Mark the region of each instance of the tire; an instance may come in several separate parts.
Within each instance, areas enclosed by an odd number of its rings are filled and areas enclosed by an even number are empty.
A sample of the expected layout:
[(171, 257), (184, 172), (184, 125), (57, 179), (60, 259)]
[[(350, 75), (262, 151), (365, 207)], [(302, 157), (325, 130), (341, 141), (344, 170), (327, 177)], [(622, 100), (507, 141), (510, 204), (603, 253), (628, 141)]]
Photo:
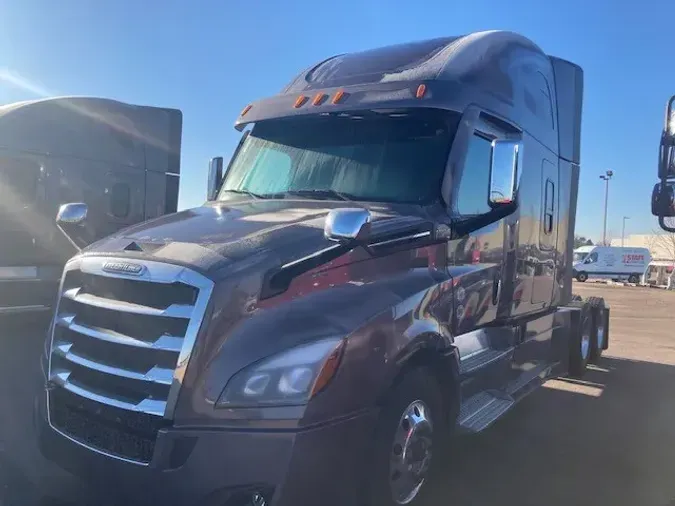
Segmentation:
[(590, 354), (589, 362), (595, 364), (600, 360), (605, 343), (606, 335), (604, 310), (605, 306), (605, 302), (603, 298), (599, 297), (590, 297), (586, 300), (591, 309), (593, 323), (592, 328)]
[(579, 307), (581, 312), (579, 328), (570, 336), (569, 343), (569, 375), (575, 378), (580, 378), (585, 374), (590, 358), (593, 324), (593, 316), (590, 304), (586, 301), (575, 301), (570, 304), (571, 307)]
[[(393, 387), (386, 399), (376, 426), (373, 454), (372, 476), (369, 485), (368, 504), (372, 506), (394, 506), (403, 505), (416, 506), (423, 503), (430, 487), (429, 482), (449, 434), (449, 426), (439, 385), (431, 373), (426, 368), (418, 368), (410, 371)], [(413, 437), (403, 437), (413, 429)], [(408, 460), (403, 459), (403, 455), (408, 455)], [(411, 426), (411, 420), (418, 422)], [(411, 476), (409, 482), (404, 481)]]
[(579, 272), (577, 275), (576, 279), (580, 282), (585, 282), (588, 278), (588, 274), (585, 272)]
[(639, 283), (640, 275), (638, 274), (631, 274), (628, 279), (628, 282), (636, 284)]

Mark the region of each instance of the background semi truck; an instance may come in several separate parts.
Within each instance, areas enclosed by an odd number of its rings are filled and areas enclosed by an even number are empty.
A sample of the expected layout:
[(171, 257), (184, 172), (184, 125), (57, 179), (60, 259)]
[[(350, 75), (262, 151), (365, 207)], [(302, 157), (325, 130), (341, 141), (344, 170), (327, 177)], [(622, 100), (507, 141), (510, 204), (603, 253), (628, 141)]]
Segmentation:
[[(212, 199), (203, 206), (152, 220), (118, 232), (86, 248), (66, 264), (44, 360), (46, 389), (36, 402), (36, 421), (42, 453), (102, 491), (127, 503), (248, 505), (349, 504), (420, 504), (451, 435), (481, 432), (549, 377), (567, 374), (582, 376), (589, 361), (597, 361), (609, 343), (609, 310), (600, 297), (584, 300), (572, 295), (573, 237), (578, 189), (583, 73), (577, 65), (546, 54), (530, 40), (510, 32), (493, 31), (423, 41), (331, 57), (301, 72), (279, 95), (246, 105), (235, 125), (245, 133), (223, 177), (221, 160), (213, 160), (209, 183)], [(87, 206), (77, 202), (60, 209), (58, 221), (65, 232), (76, 235), (87, 220)]]
[(79, 235), (90, 242), (135, 223), (176, 211), (179, 185), (182, 115), (180, 110), (133, 105), (102, 98), (78, 97), (62, 97), (8, 104), (0, 107), (0, 315), (47, 310), (57, 294), (58, 283), (65, 263), (77, 250), (55, 226), (54, 217), (60, 205), (72, 201), (88, 204), (88, 223)]

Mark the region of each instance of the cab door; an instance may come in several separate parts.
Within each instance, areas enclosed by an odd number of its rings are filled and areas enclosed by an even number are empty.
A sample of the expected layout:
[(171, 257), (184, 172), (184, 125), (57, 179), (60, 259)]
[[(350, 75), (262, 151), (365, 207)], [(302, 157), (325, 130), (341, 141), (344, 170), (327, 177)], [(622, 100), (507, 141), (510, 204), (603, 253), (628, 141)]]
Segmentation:
[(531, 303), (538, 308), (545, 308), (551, 304), (556, 276), (556, 248), (558, 228), (557, 203), (558, 197), (558, 173), (557, 166), (544, 157), (541, 168), (541, 198), (540, 217), (538, 227), (538, 242), (537, 247), (534, 251), (534, 274)]
[[(454, 313), (452, 331), (459, 354), (463, 398), (468, 399), (483, 392), (492, 392), (506, 385), (514, 374), (511, 364), (516, 344), (517, 330), (508, 320), (508, 307), (512, 298), (515, 243), (512, 236), (515, 232), (511, 218), (494, 218), (489, 224), (483, 221), (493, 213), (491, 190), (491, 182), (498, 162), (510, 171), (508, 175), (513, 178), (513, 159), (503, 160), (497, 155), (496, 146), (498, 141), (518, 139), (519, 133), (515, 128), (493, 120), (487, 113), (477, 111), (472, 118), (468, 110), (463, 123), (473, 127), (458, 134), (454, 145), (463, 148), (461, 159), (450, 163), (456, 168), (453, 177), (452, 213), (458, 222), (468, 224), (466, 229), (457, 228), (461, 236), (448, 242), (448, 273), (453, 278), (454, 296)], [(505, 188), (501, 198), (510, 197)]]
[(145, 206), (146, 186), (145, 170), (139, 168), (118, 166), (109, 166), (105, 176), (105, 181), (103, 219), (100, 224), (100, 238), (116, 232), (121, 229), (146, 220)]
[(45, 234), (45, 221), (38, 208), (38, 183), (40, 175), (40, 164), (17, 152), (6, 150), (0, 150), (0, 213), (0, 267), (17, 266), (35, 266), (35, 243), (37, 238)]

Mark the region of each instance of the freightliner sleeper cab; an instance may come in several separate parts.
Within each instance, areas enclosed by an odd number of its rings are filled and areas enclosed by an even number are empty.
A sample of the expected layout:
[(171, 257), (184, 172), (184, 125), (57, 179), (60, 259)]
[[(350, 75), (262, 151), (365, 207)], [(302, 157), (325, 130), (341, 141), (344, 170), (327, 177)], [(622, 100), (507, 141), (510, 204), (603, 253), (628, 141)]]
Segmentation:
[[(609, 310), (602, 299), (584, 301), (572, 294), (572, 251), (578, 181), (583, 74), (579, 66), (546, 54), (530, 40), (515, 33), (492, 31), (405, 44), (331, 57), (301, 72), (279, 95), (247, 105), (235, 122), (244, 135), (230, 163), (213, 162), (206, 204), (128, 228), (85, 248), (66, 265), (44, 361), (46, 387), (35, 406), (43, 454), (98, 489), (129, 503), (213, 505), (418, 504), (428, 492), (429, 474), (441, 460), (449, 435), (481, 432), (550, 376), (578, 375), (607, 348)], [(60, 221), (65, 232), (82, 225), (85, 208), (77, 204), (63, 208)]]

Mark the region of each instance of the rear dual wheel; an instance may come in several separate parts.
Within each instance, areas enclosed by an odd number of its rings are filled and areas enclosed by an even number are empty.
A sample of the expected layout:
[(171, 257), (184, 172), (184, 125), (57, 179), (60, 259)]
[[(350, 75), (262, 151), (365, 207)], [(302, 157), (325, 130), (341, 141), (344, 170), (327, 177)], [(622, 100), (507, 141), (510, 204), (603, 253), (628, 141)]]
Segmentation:
[(590, 362), (593, 363), (597, 363), (600, 359), (604, 348), (607, 335), (606, 330), (605, 307), (604, 299), (599, 297), (589, 297), (587, 301), (591, 309), (593, 322), (593, 329), (591, 337)]

